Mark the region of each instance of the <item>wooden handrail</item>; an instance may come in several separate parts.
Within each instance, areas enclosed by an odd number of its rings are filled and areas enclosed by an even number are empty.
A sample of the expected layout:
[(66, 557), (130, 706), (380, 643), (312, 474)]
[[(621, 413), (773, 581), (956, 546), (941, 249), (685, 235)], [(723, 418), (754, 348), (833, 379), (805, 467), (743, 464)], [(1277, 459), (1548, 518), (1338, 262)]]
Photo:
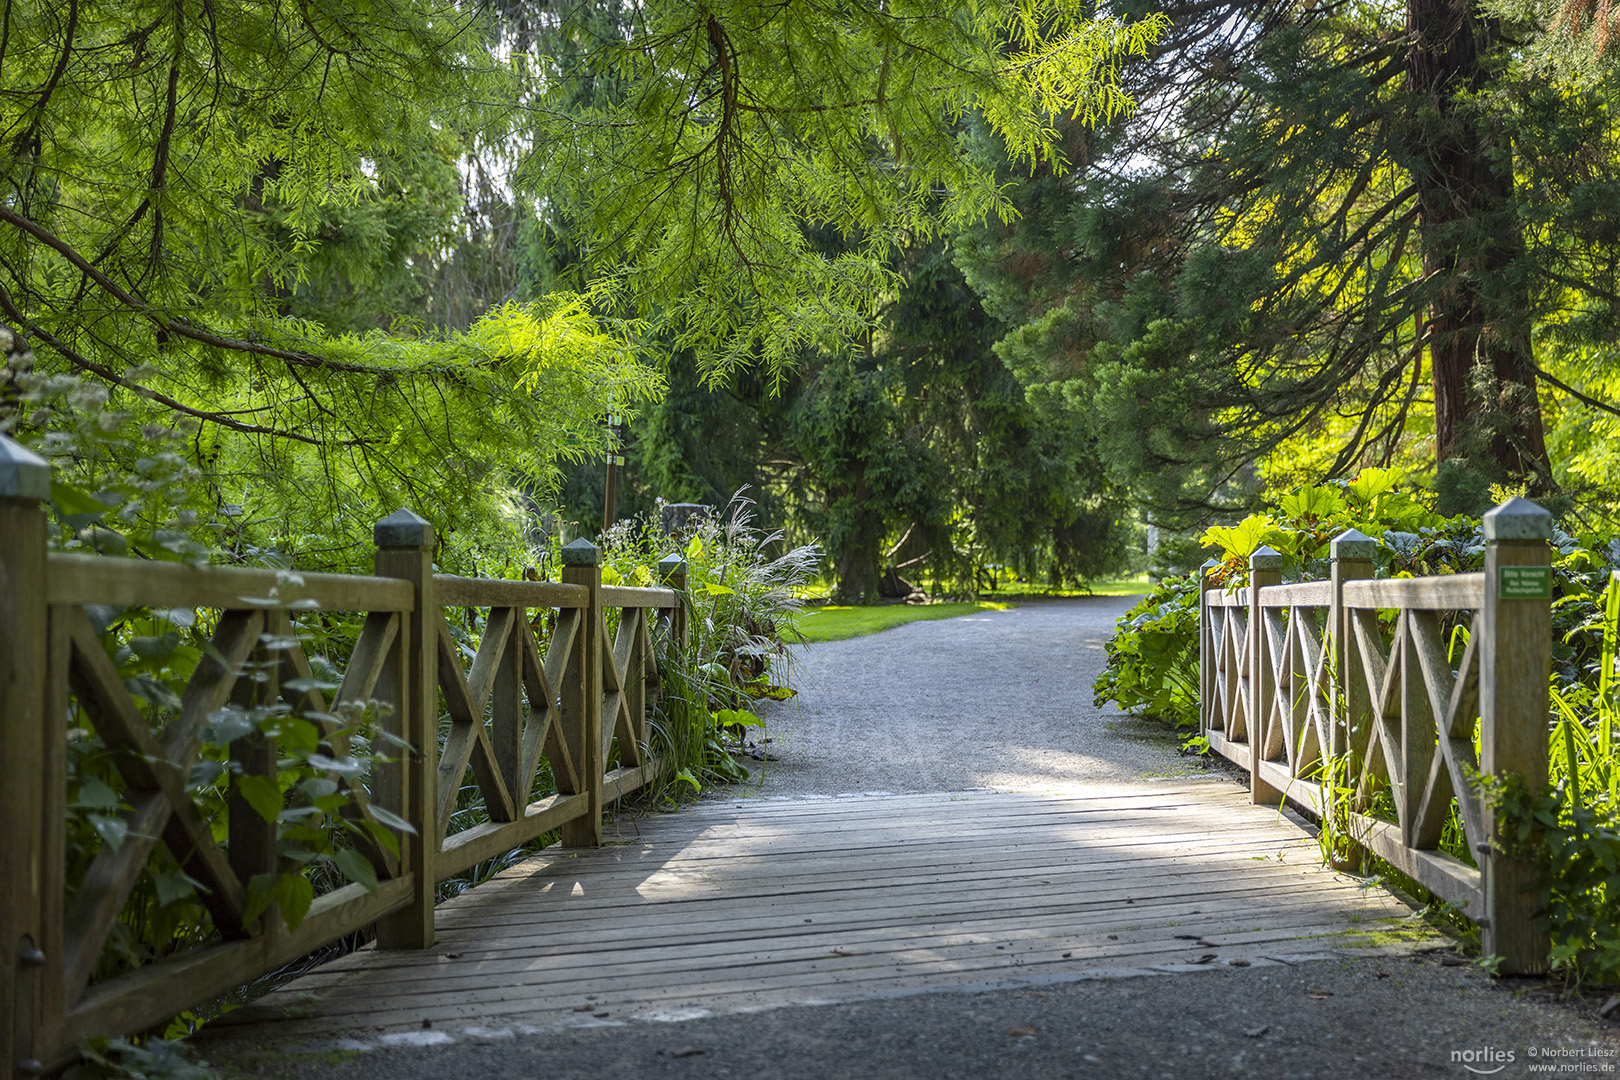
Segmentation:
[(627, 608), (674, 608), (679, 602), (679, 594), (669, 588), (636, 587), (626, 586), (605, 586), (601, 587), (602, 604), (606, 607)]
[[(658, 564), (666, 588), (601, 586), (598, 549), (582, 540), (566, 547), (562, 582), (502, 581), (432, 573), (433, 527), (407, 510), (377, 523), (375, 575), (347, 575), (210, 566), (48, 552), (43, 503), (50, 491), (49, 466), (0, 435), (0, 741), (0, 1016), (0, 1070), (30, 1074), (67, 1064), (83, 1038), (132, 1034), (370, 924), (383, 948), (425, 948), (433, 944), (435, 883), (556, 829), (570, 846), (600, 844), (603, 805), (651, 781), (661, 767), (648, 745), (647, 711), (657, 702), (660, 657), (685, 648), (685, 564), (675, 555)], [(277, 775), (275, 741), (254, 731), (229, 743), (228, 844), (221, 848), (183, 785), (198, 743), (192, 730), (228, 700), (242, 707), (287, 706), (317, 720), (334, 760), (346, 755), (348, 734), (330, 715), (340, 706), (381, 703), (388, 735), (410, 748), (375, 762), (365, 783), (334, 771), (331, 775), (350, 796), (345, 812), (376, 826), (389, 813), (410, 823), (397, 855), (362, 838), (355, 842), (379, 877), (376, 892), (351, 884), (319, 896), (298, 928), (289, 932), (273, 913), (248, 922), (241, 902), (250, 876), (276, 871), (275, 827), (248, 812), (240, 777)], [(161, 742), (121, 680), (84, 608), (91, 606), (219, 610), (214, 638)], [(213, 885), (208, 898), (224, 937), (88, 987), (89, 974), (149, 852), (161, 842)], [(132, 839), (119, 849), (103, 848), (65, 914), (66, 731), (61, 722), (80, 707), (119, 763)], [(294, 628), (300, 612), (363, 612), (364, 623), (335, 696), (320, 691)], [(487, 609), (478, 657), (466, 672), (443, 615), (445, 609)], [(469, 769), (482, 791), (489, 820), (447, 831), (457, 789)], [(550, 768), (558, 794), (533, 798), (537, 770)], [(441, 696), (451, 716), (450, 736), (440, 750)], [(614, 640), (607, 640), (606, 609), (620, 609)], [(555, 620), (530, 619), (536, 609), (555, 609)], [(249, 661), (258, 665), (255, 679), (238, 678)]]
[(1330, 607), (1332, 599), (1332, 586), (1330, 581), (1313, 581), (1300, 583), (1274, 585), (1260, 589), (1259, 602), (1262, 607)]
[(1343, 605), (1350, 608), (1369, 608), (1442, 611), (1467, 609), (1478, 610), (1485, 605), (1485, 575), (1481, 572), (1403, 579), (1364, 580), (1346, 583), (1343, 590)]
[(478, 579), (439, 574), (434, 576), (436, 601), (443, 607), (470, 607), (573, 608), (584, 607), (588, 599), (587, 590), (579, 586), (558, 582)]
[(52, 552), (47, 556), (48, 604), (94, 604), (137, 607), (255, 608), (296, 607), (303, 609), (338, 611), (413, 611), (415, 602), (414, 591), (404, 582), (371, 576), (297, 572), (167, 562)]
[[(1550, 948), (1546, 929), (1535, 920), (1535, 869), (1517, 858), (1494, 808), (1474, 785), (1477, 775), (1518, 775), (1534, 791), (1547, 782), (1547, 729), (1551, 648), (1549, 513), (1518, 497), (1489, 512), (1483, 521), (1487, 541), (1484, 572), (1399, 579), (1373, 579), (1376, 542), (1352, 529), (1333, 541), (1330, 579), (1281, 585), (1282, 556), (1267, 547), (1253, 553), (1249, 588), (1217, 589), (1207, 562), (1200, 600), (1200, 726), (1211, 748), (1249, 771), (1251, 799), (1259, 804), (1291, 801), (1347, 826), (1350, 836), (1442, 898), (1462, 905), (1481, 925), (1484, 952), (1500, 957), (1502, 974), (1545, 972)], [(1477, 867), (1437, 849), (1441, 831), (1454, 805)], [(1389, 787), (1397, 821), (1371, 817), (1369, 801), (1379, 786)], [(1467, 649), (1454, 656), (1446, 629), (1467, 625)], [(1348, 778), (1324, 786), (1322, 769), (1334, 761), (1351, 770)], [(1480, 734), (1477, 758), (1472, 737), (1477, 720)]]

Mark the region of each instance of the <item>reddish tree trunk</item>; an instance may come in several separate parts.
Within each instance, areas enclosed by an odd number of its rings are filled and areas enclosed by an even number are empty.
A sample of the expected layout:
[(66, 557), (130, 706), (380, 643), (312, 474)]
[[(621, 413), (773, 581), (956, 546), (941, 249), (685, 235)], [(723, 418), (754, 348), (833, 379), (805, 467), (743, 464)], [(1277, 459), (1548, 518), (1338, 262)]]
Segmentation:
[(1531, 350), (1527, 291), (1512, 286), (1511, 266), (1524, 250), (1515, 211), (1511, 148), (1487, 129), (1473, 104), (1459, 101), (1457, 95), (1482, 88), (1488, 78), (1480, 51), (1493, 45), (1498, 32), (1494, 21), (1480, 18), (1471, 0), (1408, 0), (1408, 31), (1412, 41), (1407, 70), (1415, 114), (1410, 166), (1419, 191), (1425, 277), (1439, 285), (1427, 319), (1435, 404), (1437, 463), (1467, 456), (1478, 471), (1528, 483), (1532, 493), (1550, 490), (1551, 479)]

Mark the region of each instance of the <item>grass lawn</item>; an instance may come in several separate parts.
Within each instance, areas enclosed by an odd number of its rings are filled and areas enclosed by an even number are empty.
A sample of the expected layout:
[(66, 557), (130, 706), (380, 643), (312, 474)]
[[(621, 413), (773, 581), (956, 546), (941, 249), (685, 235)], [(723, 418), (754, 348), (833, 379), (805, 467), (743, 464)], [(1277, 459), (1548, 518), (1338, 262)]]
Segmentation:
[[(862, 636), (914, 621), (943, 619), (985, 611), (1004, 610), (1015, 605), (995, 602), (955, 602), (918, 606), (901, 604), (853, 607), (831, 605), (806, 609), (798, 616), (797, 629), (803, 640), (809, 642), (837, 641)], [(784, 636), (789, 640), (796, 640), (790, 632)]]
[(1000, 587), (988, 594), (999, 597), (1040, 596), (1067, 597), (1141, 595), (1152, 590), (1154, 583), (1145, 574), (1130, 578), (1102, 579), (1090, 582), (1087, 589), (1055, 589), (1040, 583), (1009, 581), (1003, 581)]

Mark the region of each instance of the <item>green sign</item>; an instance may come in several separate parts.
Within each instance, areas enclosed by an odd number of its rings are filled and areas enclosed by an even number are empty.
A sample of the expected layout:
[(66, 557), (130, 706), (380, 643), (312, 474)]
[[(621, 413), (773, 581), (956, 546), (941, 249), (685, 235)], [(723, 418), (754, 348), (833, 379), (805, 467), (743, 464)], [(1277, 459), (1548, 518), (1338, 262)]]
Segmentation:
[(1498, 595), (1500, 599), (1551, 599), (1551, 568), (1546, 566), (1500, 566), (1499, 571), (1499, 590)]

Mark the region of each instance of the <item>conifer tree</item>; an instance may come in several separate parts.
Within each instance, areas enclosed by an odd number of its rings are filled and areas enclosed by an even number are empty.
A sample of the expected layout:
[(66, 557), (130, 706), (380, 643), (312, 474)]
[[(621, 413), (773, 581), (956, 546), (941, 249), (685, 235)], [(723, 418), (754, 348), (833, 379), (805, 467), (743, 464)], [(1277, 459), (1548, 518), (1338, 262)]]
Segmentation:
[(1130, 65), (1122, 81), (1142, 107), (1098, 132), (1069, 131), (1071, 177), (1044, 170), (1019, 180), (1017, 224), (986, 228), (963, 245), (965, 266), (995, 312), (1016, 327), (1000, 348), (1050, 414), (1090, 417), (1112, 475), (1135, 486), (1160, 515), (1199, 514), (1229, 499), (1246, 463), (1292, 436), (1346, 425), (1337, 456), (1321, 472), (1342, 477), (1363, 463), (1387, 460), (1419, 411), (1433, 408), (1436, 485), (1444, 509), (1479, 510), (1492, 483), (1520, 484), (1542, 496), (1552, 488), (1539, 395), (1580, 391), (1546, 370), (1572, 341), (1602, 340), (1616, 330), (1613, 192), (1620, 177), (1620, 145), (1602, 89), (1571, 87), (1517, 61), (1509, 37), (1535, 28), (1505, 24), (1469, 0), (1411, 0), (1404, 11), (1350, 4), (1176, 3), (1165, 9), (1172, 25), (1151, 61)]

